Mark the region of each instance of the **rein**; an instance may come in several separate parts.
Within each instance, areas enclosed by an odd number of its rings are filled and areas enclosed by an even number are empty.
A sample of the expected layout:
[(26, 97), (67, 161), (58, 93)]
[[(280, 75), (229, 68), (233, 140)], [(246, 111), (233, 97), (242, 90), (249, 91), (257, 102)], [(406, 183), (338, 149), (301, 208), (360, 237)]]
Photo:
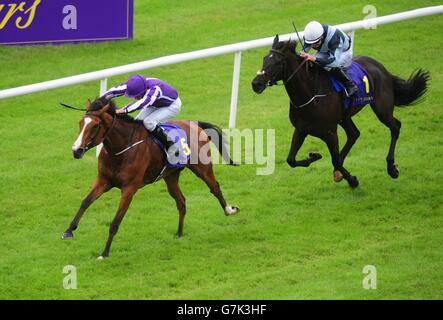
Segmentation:
[[(116, 156), (118, 156), (122, 154), (145, 141), (145, 139), (142, 139), (130, 145), (124, 149), (119, 152), (113, 154)], [(110, 128), (108, 129), (103, 138), (103, 142), (104, 141), (106, 137), (114, 126), (115, 121), (116, 117), (116, 115), (114, 115), (113, 118), (113, 122)], [(134, 133), (135, 129), (134, 128), (133, 134), (132, 132), (131, 138), (131, 140)]]
[[(102, 142), (103, 142), (109, 133), (114, 127), (116, 116), (115, 114), (113, 117), (112, 125), (111, 123), (111, 125), (106, 131), (103, 137)], [(92, 114), (89, 111), (85, 113), (87, 114), (85, 115), (94, 116), (100, 119), (101, 121), (102, 119), (96, 115)], [(94, 138), (95, 140), (95, 136), (91, 139), (92, 141)], [(101, 126), (100, 123), (99, 126)]]
[(284, 81), (284, 84), (287, 84), (295, 75), (308, 60), (304, 59), (302, 63), (299, 64), (299, 65), (291, 75), (290, 75), (286, 81)]
[[(305, 58), (299, 65), (288, 78), (284, 81), (283, 82), (284, 85), (286, 85), (295, 75), (302, 67), (307, 61)], [(275, 49), (271, 49), (270, 51), (278, 54), (284, 57), (285, 57), (284, 53), (280, 51)]]
[[(308, 60), (304, 59), (298, 66), (291, 74), (287, 79), (283, 81), (284, 85), (288, 84), (292, 79), (304, 65), (309, 66), (306, 64)], [(310, 100), (303, 104), (299, 106), (293, 103), (293, 102), (289, 96), (291, 103), (295, 108), (301, 108), (313, 102), (316, 98), (325, 97), (329, 94), (315, 94)], [(284, 57), (286, 57), (284, 53), (281, 51), (275, 49), (271, 49), (270, 51), (278, 54)]]
[[(106, 138), (110, 132), (111, 132), (114, 127), (116, 120), (116, 116), (114, 113), (113, 118), (113, 120), (111, 126), (108, 128), (103, 137), (102, 142), (103, 143)], [(114, 154), (115, 155), (120, 155), (127, 151), (128, 150), (144, 141), (145, 140), (142, 140), (135, 143), (130, 146), (119, 152)], [(92, 114), (89, 111), (85, 113), (87, 114), (85, 115), (97, 117), (101, 120), (97, 115)], [(95, 138), (95, 135), (91, 140), (92, 142)], [(97, 132), (96, 136), (98, 134), (98, 130)], [(99, 126), (101, 126), (100, 124)], [(87, 149), (89, 149), (88, 147)]]
[(117, 156), (122, 154), (139, 144), (145, 141), (145, 139), (143, 139), (141, 140), (136, 142), (119, 152), (118, 152), (113, 155)]
[[(60, 105), (67, 108), (79, 111), (87, 111), (85, 115), (97, 117), (101, 120), (103, 120), (101, 118), (94, 114), (86, 109), (74, 107), (60, 102)], [(145, 139), (136, 142), (132, 144), (126, 148), (121, 151), (114, 154), (116, 156), (120, 155), (124, 153), (132, 148), (145, 141)], [(104, 135), (102, 140), (102, 144), (103, 142), (114, 127), (116, 118), (116, 117), (115, 113), (113, 116), (113, 120), (111, 125), (107, 130)], [(98, 133), (98, 129), (97, 132), (95, 136), (91, 139), (91, 143), (94, 140)], [(87, 144), (86, 149), (87, 150), (91, 149), (89, 148)], [(101, 124), (98, 125), (101, 126)]]

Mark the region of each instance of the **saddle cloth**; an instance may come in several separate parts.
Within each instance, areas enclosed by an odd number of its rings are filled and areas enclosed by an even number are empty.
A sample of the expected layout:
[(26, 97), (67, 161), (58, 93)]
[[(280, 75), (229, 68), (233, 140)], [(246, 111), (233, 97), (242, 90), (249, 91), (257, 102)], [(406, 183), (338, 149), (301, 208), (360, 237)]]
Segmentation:
[(350, 78), (358, 87), (358, 91), (352, 96), (350, 98), (346, 96), (343, 84), (335, 78), (328, 72), (328, 77), (332, 83), (337, 93), (342, 93), (342, 106), (346, 111), (351, 106), (360, 106), (375, 102), (375, 97), (373, 91), (373, 83), (372, 79), (368, 73), (357, 62), (353, 61), (351, 65), (345, 69)]
[[(167, 159), (167, 164), (166, 162), (167, 167), (180, 168), (184, 167), (188, 162), (191, 155), (191, 151), (188, 143), (188, 139), (185, 131), (180, 126), (172, 124), (159, 124), (164, 129), (170, 140), (175, 142), (175, 144), (178, 148), (180, 154), (176, 157), (173, 157), (173, 159)], [(162, 142), (155, 138), (154, 137), (154, 141), (166, 152), (165, 147)]]

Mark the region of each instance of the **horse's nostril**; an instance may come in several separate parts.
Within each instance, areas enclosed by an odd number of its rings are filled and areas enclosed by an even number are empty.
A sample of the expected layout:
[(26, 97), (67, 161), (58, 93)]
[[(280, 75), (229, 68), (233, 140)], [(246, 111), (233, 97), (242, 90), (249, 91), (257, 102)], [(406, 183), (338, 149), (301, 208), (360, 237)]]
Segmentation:
[(85, 152), (85, 149), (80, 148), (76, 150), (73, 150), (73, 155), (75, 159), (79, 159), (82, 158)]
[(263, 91), (265, 88), (265, 86), (263, 82), (256, 79), (254, 79), (251, 84), (252, 84), (252, 88), (254, 92), (259, 93), (263, 92)]

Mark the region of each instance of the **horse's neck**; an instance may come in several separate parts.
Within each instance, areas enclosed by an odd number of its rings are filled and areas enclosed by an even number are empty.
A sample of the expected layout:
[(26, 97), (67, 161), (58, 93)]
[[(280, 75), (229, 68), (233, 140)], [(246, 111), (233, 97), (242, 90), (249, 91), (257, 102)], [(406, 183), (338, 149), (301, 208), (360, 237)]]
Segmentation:
[[(295, 55), (293, 57), (292, 55), (288, 57), (288, 63), (289, 67), (284, 78), (287, 79), (292, 76), (292, 78), (285, 84), (286, 90), (290, 98), (292, 103), (296, 105), (300, 105), (304, 103), (312, 97), (314, 93), (315, 87), (314, 82), (310, 76), (305, 66), (300, 66), (301, 63)], [(294, 76), (293, 73), (297, 70), (296, 74)], [(300, 67), (299, 71), (296, 69)]]
[(138, 138), (143, 134), (146, 135), (146, 131), (143, 126), (137, 123), (132, 123), (116, 117), (113, 126), (109, 130), (109, 134), (105, 137), (104, 142), (105, 147), (108, 152), (112, 152), (116, 153), (126, 148), (131, 144), (137, 141), (132, 141)]

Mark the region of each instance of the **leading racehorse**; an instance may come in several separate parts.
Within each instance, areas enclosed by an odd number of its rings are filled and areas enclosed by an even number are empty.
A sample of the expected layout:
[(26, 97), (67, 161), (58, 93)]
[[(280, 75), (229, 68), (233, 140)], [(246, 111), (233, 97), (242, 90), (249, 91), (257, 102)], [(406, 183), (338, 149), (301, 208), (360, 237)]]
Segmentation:
[[(179, 187), (179, 177), (183, 168), (173, 168), (166, 166), (166, 158), (165, 153), (154, 140), (151, 135), (144, 127), (142, 123), (126, 115), (116, 115), (114, 102), (100, 98), (91, 103), (88, 99), (86, 106), (87, 112), (80, 121), (80, 133), (73, 147), (73, 154), (75, 158), (81, 158), (86, 151), (103, 142), (104, 147), (101, 151), (98, 160), (98, 175), (89, 194), (83, 201), (78, 211), (67, 230), (63, 234), (62, 239), (72, 238), (80, 220), (86, 209), (105, 192), (114, 187), (121, 189), (121, 198), (117, 212), (110, 226), (108, 240), (100, 259), (108, 257), (112, 241), (127, 210), (135, 193), (141, 188), (146, 185), (162, 179), (166, 182), (169, 193), (175, 200), (179, 215), (179, 221), (177, 235), (182, 237), (186, 206), (185, 199)], [(211, 151), (208, 145), (211, 137), (215, 135), (219, 143), (215, 143), (223, 158), (230, 164), (234, 164), (225, 151), (226, 147), (221, 129), (214, 125), (203, 122), (181, 121), (172, 121), (168, 123), (179, 125), (186, 133), (191, 154), (196, 155), (189, 160), (186, 165), (189, 169), (206, 183), (212, 193), (218, 200), (227, 217), (240, 211), (238, 207), (227, 204), (212, 170)]]
[[(278, 34), (274, 40), (272, 48), (264, 59), (262, 68), (252, 82), (252, 88), (257, 93), (262, 93), (266, 88), (275, 84), (279, 81), (283, 80), (290, 102), (289, 118), (295, 129), (287, 161), (291, 167), (303, 166), (307, 167), (313, 162), (321, 159), (321, 155), (317, 153), (310, 153), (308, 158), (301, 160), (296, 160), (296, 155), (308, 134), (322, 139), (327, 145), (331, 156), (334, 169), (334, 180), (338, 182), (345, 178), (351, 187), (357, 187), (359, 183), (357, 177), (353, 176), (344, 168), (343, 163), (351, 148), (359, 137), (360, 133), (351, 118), (361, 110), (364, 106), (353, 106), (347, 111), (343, 111), (341, 94), (335, 91), (323, 68), (314, 63), (308, 63), (296, 53), (296, 41), (279, 42)], [(387, 158), (387, 172), (392, 178), (396, 178), (400, 175), (394, 160), (395, 147), (400, 132), (401, 122), (393, 116), (394, 106), (407, 106), (417, 103), (426, 91), (429, 78), (429, 73), (420, 69), (411, 75), (409, 79), (405, 81), (387, 71), (383, 65), (370, 57), (361, 56), (354, 59), (365, 69), (372, 79), (375, 101), (370, 104), (372, 109), (380, 121), (390, 129), (391, 135), (391, 141)], [(340, 153), (337, 134), (337, 125), (342, 126), (348, 138)]]

